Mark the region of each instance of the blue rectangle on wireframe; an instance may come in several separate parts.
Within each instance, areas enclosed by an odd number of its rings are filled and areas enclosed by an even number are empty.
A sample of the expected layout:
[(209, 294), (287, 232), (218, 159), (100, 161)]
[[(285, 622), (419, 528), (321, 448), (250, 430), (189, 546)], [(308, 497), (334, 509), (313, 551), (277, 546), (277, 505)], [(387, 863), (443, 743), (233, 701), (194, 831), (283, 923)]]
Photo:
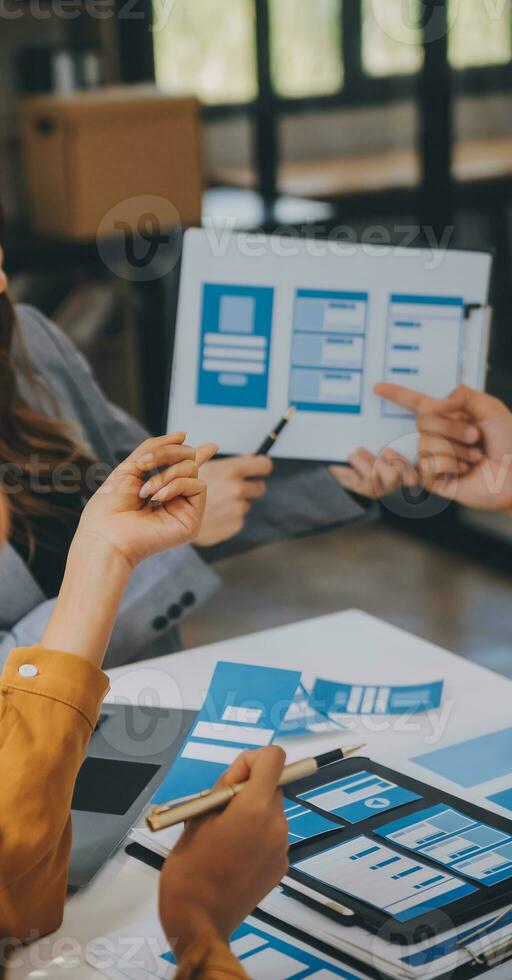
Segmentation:
[[(261, 744), (257, 729), (264, 729), (271, 741), (294, 697), (300, 682), (301, 672), (255, 665), (219, 662), (216, 666), (209, 688), (197, 718), (197, 724), (206, 723), (206, 731), (200, 736), (196, 735), (197, 725), (181, 748), (180, 755), (173, 764), (153, 798), (154, 804), (200, 792), (214, 785), (231, 760), (244, 749), (253, 749)], [(223, 737), (217, 738), (216, 728), (220, 724)]]
[(493, 795), (486, 797), (489, 801), (497, 804), (511, 811), (512, 813), (512, 787), (497, 793)]
[(258, 409), (267, 408), (269, 374), (273, 320), (274, 290), (270, 287), (206, 283), (203, 288), (203, 295), (197, 381), (197, 403), (203, 405)]
[(404, 303), (410, 305), (435, 305), (461, 307), (464, 302), (462, 298), (458, 297), (415, 296), (407, 295), (393, 294), (391, 297), (391, 303)]
[(302, 841), (330, 832), (340, 829), (341, 825), (303, 807), (299, 807), (296, 812), (287, 813), (288, 827), (288, 841), (290, 845)]
[(220, 304), (219, 323), (218, 328), (221, 333), (244, 334), (252, 335), (254, 332), (256, 309), (256, 302), (254, 296), (224, 295), (220, 297)]
[(454, 745), (415, 757), (412, 761), (434, 773), (452, 781), (462, 787), (469, 788), (512, 773), (512, 727), (458, 743)]

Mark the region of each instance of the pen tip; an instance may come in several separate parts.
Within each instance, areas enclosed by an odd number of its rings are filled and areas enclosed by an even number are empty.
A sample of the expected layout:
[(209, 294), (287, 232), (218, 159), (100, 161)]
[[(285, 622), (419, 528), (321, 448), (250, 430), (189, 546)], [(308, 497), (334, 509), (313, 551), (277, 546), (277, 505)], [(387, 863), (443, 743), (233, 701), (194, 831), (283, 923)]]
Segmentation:
[(341, 749), (341, 751), (343, 758), (355, 754), (365, 747), (365, 743), (355, 746), (351, 746)]
[(294, 406), (290, 406), (284, 414), (284, 418), (288, 421), (292, 418), (296, 411), (296, 409)]

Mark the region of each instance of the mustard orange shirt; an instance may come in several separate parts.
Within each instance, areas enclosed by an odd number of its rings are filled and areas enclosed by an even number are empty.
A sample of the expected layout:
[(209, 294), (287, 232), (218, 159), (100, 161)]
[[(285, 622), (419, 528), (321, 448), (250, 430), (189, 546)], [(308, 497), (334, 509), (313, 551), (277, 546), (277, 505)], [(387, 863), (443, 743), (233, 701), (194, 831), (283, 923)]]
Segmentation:
[[(74, 785), (109, 684), (105, 674), (82, 657), (36, 647), (14, 650), (9, 657), (0, 680), (0, 937), (25, 942), (52, 932), (61, 925), (67, 887), (67, 873), (71, 844), (71, 804)], [(210, 940), (187, 948), (180, 965), (179, 980), (222, 980), (226, 978), (246, 978), (245, 972), (223, 942)]]

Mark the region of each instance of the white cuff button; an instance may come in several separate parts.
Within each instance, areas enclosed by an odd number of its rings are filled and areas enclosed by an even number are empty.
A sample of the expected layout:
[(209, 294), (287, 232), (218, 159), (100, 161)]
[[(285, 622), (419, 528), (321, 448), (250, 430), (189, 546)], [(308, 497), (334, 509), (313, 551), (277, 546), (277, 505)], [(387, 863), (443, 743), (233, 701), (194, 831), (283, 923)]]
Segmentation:
[(19, 667), (18, 673), (25, 678), (32, 678), (37, 676), (39, 672), (37, 666), (30, 664), (24, 664)]

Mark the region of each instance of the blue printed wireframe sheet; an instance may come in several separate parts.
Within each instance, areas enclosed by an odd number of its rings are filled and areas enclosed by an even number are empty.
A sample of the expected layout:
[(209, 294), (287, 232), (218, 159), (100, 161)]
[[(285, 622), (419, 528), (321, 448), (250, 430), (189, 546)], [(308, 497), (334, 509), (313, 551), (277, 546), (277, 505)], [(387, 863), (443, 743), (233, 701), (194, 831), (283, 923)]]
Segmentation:
[(316, 706), (321, 705), (324, 712), (332, 718), (336, 719), (338, 715), (381, 715), (388, 714), (393, 715), (437, 709), (440, 705), (444, 686), (442, 680), (430, 683), (402, 686), (396, 686), (361, 684), (342, 684), (332, 681), (317, 679), (312, 690), (311, 700)]
[(331, 718), (321, 705), (315, 705), (313, 699), (304, 686), (301, 684), (289, 708), (280, 725), (279, 733), (281, 737), (304, 737), (334, 733), (345, 728), (337, 719)]
[(301, 673), (297, 671), (225, 662), (219, 662), (216, 667), (207, 695), (192, 729), (178, 756), (153, 799), (156, 804), (200, 792), (212, 786), (244, 749), (254, 750), (271, 744), (295, 696), (301, 680)]

